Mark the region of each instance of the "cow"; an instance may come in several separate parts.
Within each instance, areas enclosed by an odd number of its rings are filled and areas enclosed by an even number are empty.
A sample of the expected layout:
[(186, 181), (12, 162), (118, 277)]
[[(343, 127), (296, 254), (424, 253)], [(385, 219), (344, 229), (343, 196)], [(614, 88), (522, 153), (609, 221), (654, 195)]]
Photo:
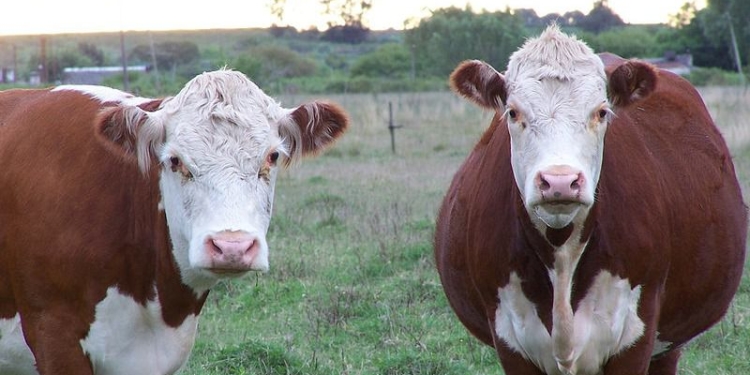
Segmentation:
[(493, 121), (455, 174), (437, 215), (434, 246), (437, 271), (450, 306), (469, 333), (495, 350), (506, 375), (551, 374), (606, 375), (675, 374), (682, 347), (721, 319), (736, 293), (743, 269), (748, 216), (728, 148), (697, 92), (685, 79), (637, 60), (626, 60), (612, 54), (596, 55), (586, 44), (552, 24), (537, 37), (529, 39), (510, 57), (506, 72), (500, 73), (483, 61), (462, 61), (450, 76), (450, 85), (456, 93), (486, 109), (495, 110)]
[(210, 289), (219, 281), (269, 269), (267, 236), (278, 170), (324, 150), (345, 132), (349, 120), (343, 109), (332, 102), (312, 101), (290, 109), (283, 107), (240, 72), (222, 69), (194, 76), (175, 96), (158, 99), (141, 98), (112, 88), (93, 86), (63, 86), (41, 89), (17, 89), (0, 92), (0, 374), (173, 374), (184, 365), (195, 341), (198, 317)]

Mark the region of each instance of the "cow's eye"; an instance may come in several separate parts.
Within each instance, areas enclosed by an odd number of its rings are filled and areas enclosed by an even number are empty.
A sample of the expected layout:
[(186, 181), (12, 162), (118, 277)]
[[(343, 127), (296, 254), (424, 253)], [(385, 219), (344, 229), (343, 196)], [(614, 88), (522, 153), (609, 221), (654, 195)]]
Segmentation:
[(178, 157), (172, 156), (174, 157), (170, 157), (169, 161), (170, 161), (171, 170), (174, 172), (176, 172), (178, 168), (182, 165), (181, 161)]
[(184, 178), (188, 180), (192, 180), (194, 175), (190, 172), (178, 156), (171, 156), (169, 160), (170, 167), (173, 172), (180, 173)]
[(607, 117), (608, 113), (609, 112), (605, 109), (600, 109), (598, 113), (599, 119), (603, 120), (604, 119)]
[(280, 155), (278, 151), (274, 151), (268, 155), (267, 159), (270, 165), (275, 165)]
[(518, 116), (517, 112), (513, 109), (509, 109), (507, 112), (507, 115), (510, 119), (515, 121), (516, 120)]

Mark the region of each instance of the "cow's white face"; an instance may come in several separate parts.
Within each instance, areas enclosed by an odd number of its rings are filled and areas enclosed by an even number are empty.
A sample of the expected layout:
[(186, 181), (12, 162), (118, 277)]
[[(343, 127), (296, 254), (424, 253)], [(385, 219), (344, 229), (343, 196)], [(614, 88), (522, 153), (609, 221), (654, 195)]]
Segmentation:
[(287, 153), (278, 132), (279, 110), (269, 114), (269, 107), (276, 105), (257, 88), (236, 92), (225, 92), (223, 100), (235, 102), (222, 104), (226, 108), (199, 108), (205, 99), (191, 92), (196, 97), (180, 103), (180, 95), (165, 105), (166, 141), (161, 148), (159, 158), (162, 167), (160, 181), (163, 203), (176, 253), (176, 258), (185, 276), (201, 277), (204, 273), (209, 279), (215, 275), (238, 275), (250, 270), (268, 270), (268, 247), (265, 236), (270, 222), (278, 160)]
[[(510, 137), (512, 169), (517, 187), (529, 216), (540, 230), (546, 228), (563, 228), (575, 222), (582, 223), (595, 200), (595, 192), (602, 164), (605, 133), (612, 114), (608, 97), (608, 79), (602, 60), (588, 47), (576, 38), (564, 34), (554, 25), (537, 38), (531, 39), (520, 49), (511, 56), (507, 70), (504, 76), (482, 61), (465, 61), (452, 73), (450, 81), (454, 90), (483, 107), (494, 109), (507, 125)], [(649, 67), (627, 63), (616, 75), (618, 83), (615, 93), (623, 103), (634, 100), (653, 88), (653, 72)]]
[[(505, 79), (507, 83), (507, 102), (504, 113), (511, 139), (511, 161), (515, 179), (526, 208), (532, 220), (537, 219), (548, 227), (563, 228), (578, 218), (586, 218), (584, 214), (594, 202), (595, 189), (599, 178), (603, 154), (604, 138), (611, 112), (607, 98), (605, 73), (601, 60), (583, 45), (572, 39), (566, 39), (572, 45), (563, 45), (548, 56), (529, 53), (525, 48), (536, 48), (529, 45), (512, 56)], [(550, 43), (542, 39), (536, 43)]]
[(156, 163), (160, 169), (161, 204), (166, 215), (173, 252), (184, 282), (199, 292), (211, 287), (219, 278), (238, 276), (250, 270), (266, 271), (269, 267), (266, 233), (270, 223), (278, 165), (287, 165), (301, 156), (318, 152), (344, 132), (347, 122), (345, 114), (334, 105), (314, 102), (292, 109), (283, 109), (241, 73), (222, 70), (200, 75), (187, 84), (177, 96), (165, 100), (157, 110), (149, 113), (137, 107), (123, 108), (123, 115), (104, 117), (112, 119), (123, 118), (136, 139), (129, 142), (114, 119), (104, 122), (102, 133), (126, 149), (134, 148), (141, 168), (146, 169)]

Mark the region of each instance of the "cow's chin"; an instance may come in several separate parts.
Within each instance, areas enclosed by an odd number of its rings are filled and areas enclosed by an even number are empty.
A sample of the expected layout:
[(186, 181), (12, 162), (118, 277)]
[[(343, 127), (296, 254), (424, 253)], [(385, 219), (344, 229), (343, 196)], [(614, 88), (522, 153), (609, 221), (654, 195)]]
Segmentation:
[(263, 262), (255, 262), (251, 265), (247, 266), (242, 266), (238, 265), (234, 266), (221, 266), (217, 267), (213, 266), (204, 268), (202, 269), (218, 278), (238, 278), (250, 273), (256, 272), (263, 273), (267, 272), (269, 270), (268, 261)]
[(541, 221), (545, 225), (550, 228), (556, 229), (560, 229), (564, 228), (572, 223), (584, 205), (583, 204), (570, 202), (572, 203), (565, 203), (541, 204), (534, 207), (533, 212), (537, 219)]
[(205, 270), (209, 272), (220, 278), (238, 278), (246, 274), (251, 270), (247, 269), (238, 269), (216, 268), (208, 268)]

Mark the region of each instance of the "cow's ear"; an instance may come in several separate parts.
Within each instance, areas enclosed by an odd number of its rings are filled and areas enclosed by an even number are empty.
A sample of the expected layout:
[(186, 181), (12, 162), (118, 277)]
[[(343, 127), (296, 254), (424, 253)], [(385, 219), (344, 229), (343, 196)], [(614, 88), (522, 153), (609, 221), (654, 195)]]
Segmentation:
[(650, 95), (655, 90), (658, 80), (658, 75), (655, 67), (645, 62), (634, 60), (625, 60), (621, 64), (613, 66), (609, 65), (606, 70), (608, 77), (608, 93), (610, 102), (616, 107), (625, 107), (643, 99)]
[(458, 65), (450, 76), (449, 81), (452, 90), (480, 106), (484, 108), (497, 110), (505, 104), (507, 99), (507, 92), (504, 77), (491, 66), (488, 64), (478, 60), (467, 60)]
[(289, 156), (284, 163), (286, 167), (303, 156), (314, 155), (324, 150), (329, 146), (346, 131), (349, 121), (345, 111), (335, 104), (315, 101), (300, 106), (294, 109), (279, 122), (279, 133), (282, 138)]
[(135, 106), (120, 105), (108, 108), (102, 111), (98, 117), (95, 128), (98, 136), (110, 151), (126, 160), (131, 160), (138, 163), (139, 168), (146, 174), (151, 166), (158, 163), (155, 154), (156, 147), (164, 142), (165, 133), (163, 123), (158, 116), (139, 107)]

